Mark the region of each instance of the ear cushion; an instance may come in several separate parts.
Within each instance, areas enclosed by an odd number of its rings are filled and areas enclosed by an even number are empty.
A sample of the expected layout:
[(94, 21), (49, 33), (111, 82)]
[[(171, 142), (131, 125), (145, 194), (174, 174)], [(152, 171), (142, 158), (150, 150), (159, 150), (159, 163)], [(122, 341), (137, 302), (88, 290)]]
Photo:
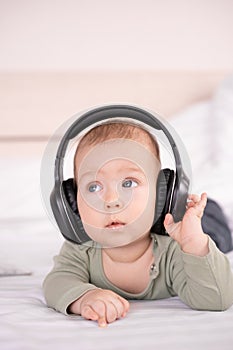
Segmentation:
[(86, 233), (79, 215), (76, 202), (76, 187), (72, 178), (68, 180), (64, 181), (61, 184), (57, 182), (54, 187), (51, 193), (50, 198), (51, 208), (58, 226), (62, 234), (66, 239), (75, 243), (80, 244), (90, 241), (90, 237)]
[(159, 173), (157, 181), (156, 192), (155, 218), (154, 223), (152, 228), (152, 232), (154, 232), (158, 234), (166, 234), (166, 232), (163, 224), (165, 217), (169, 210), (170, 203), (173, 190), (173, 185), (174, 181), (175, 173), (173, 170), (166, 168), (167, 169), (162, 169)]
[(70, 178), (62, 182), (63, 189), (67, 200), (72, 210), (75, 214), (78, 214), (77, 201), (77, 187), (73, 178)]

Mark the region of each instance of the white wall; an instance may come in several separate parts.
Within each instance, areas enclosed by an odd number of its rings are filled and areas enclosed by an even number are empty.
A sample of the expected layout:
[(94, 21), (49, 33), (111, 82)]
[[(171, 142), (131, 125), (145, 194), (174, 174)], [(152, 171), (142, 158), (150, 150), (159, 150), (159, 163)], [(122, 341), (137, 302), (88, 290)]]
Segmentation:
[(222, 79), (233, 70), (233, 0), (0, 0), (0, 153), (3, 148), (6, 155), (11, 147), (14, 155), (16, 148), (18, 153), (30, 150), (37, 140), (44, 140), (65, 120), (79, 111), (102, 103), (124, 102), (137, 104), (158, 112), (166, 118), (196, 101), (210, 98)]
[(140, 69), (157, 70), (161, 69), (170, 70), (231, 70), (233, 66), (233, 0), (227, 0), (61, 0), (0, 0), (0, 70), (104, 70), (127, 70)]

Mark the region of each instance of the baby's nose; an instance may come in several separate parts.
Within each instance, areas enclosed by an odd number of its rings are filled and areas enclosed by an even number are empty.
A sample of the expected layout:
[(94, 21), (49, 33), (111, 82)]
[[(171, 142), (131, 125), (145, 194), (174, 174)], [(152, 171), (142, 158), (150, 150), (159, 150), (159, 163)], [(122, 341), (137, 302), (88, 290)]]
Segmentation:
[(114, 212), (119, 210), (123, 208), (123, 203), (120, 198), (118, 198), (114, 201), (110, 201), (112, 202), (106, 201), (105, 200), (104, 207), (106, 211)]
[(104, 204), (104, 209), (107, 211), (115, 211), (120, 209), (123, 207), (123, 203), (122, 198), (121, 199), (116, 187), (114, 190), (109, 188), (107, 192), (105, 193)]

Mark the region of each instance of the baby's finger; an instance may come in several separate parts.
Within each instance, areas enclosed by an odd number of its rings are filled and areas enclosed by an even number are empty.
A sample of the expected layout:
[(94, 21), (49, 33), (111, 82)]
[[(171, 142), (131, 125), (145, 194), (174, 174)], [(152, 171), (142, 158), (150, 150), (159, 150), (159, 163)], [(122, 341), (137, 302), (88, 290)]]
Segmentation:
[(98, 319), (98, 326), (102, 328), (107, 327), (107, 322), (105, 316), (100, 316)]
[(118, 298), (114, 298), (111, 302), (114, 306), (117, 314), (116, 317), (118, 319), (125, 316), (129, 309), (129, 302), (125, 299), (119, 296), (116, 297)]
[(204, 191), (201, 195), (201, 200), (203, 201), (207, 201), (207, 193), (205, 192)]
[(123, 306), (123, 311), (121, 315), (123, 318), (129, 310), (130, 306), (129, 302), (127, 302), (129, 301), (119, 296), (118, 297), (117, 299), (120, 301)]
[(166, 228), (174, 224), (174, 221), (172, 216), (169, 212), (168, 215), (167, 213), (165, 217), (164, 224), (165, 228)]
[(201, 194), (200, 206), (201, 206), (204, 211), (205, 206), (206, 208), (207, 200), (207, 192), (206, 194), (205, 192)]
[(98, 325), (101, 327), (106, 327), (107, 325), (106, 317), (105, 314), (106, 314), (105, 305), (101, 300), (97, 300), (92, 303), (83, 307), (81, 315), (85, 318), (90, 320), (97, 321), (98, 321)]
[(112, 302), (108, 301), (107, 303), (106, 301), (106, 318), (108, 323), (112, 323), (113, 322), (117, 319), (120, 318), (120, 313), (117, 308), (116, 303), (117, 302)]
[(206, 206), (207, 202), (207, 195), (206, 193), (202, 193), (199, 202), (195, 203), (194, 210), (197, 216), (200, 218), (203, 216), (204, 210)]
[(99, 316), (91, 307), (92, 306), (87, 305), (85, 307), (84, 305), (81, 315), (82, 316), (86, 319), (92, 320), (94, 321), (98, 320)]
[(200, 210), (201, 208), (203, 209), (205, 208), (207, 201), (207, 194), (205, 192), (201, 194), (201, 198), (199, 195), (193, 194), (189, 195), (187, 203), (187, 208), (196, 207), (198, 206)]
[(190, 194), (188, 197), (188, 201), (192, 201), (190, 203), (192, 202), (197, 203), (200, 201), (200, 196), (196, 194)]
[(101, 327), (105, 327), (107, 326), (106, 313), (106, 307), (105, 303), (101, 300), (95, 300), (91, 305), (91, 306), (94, 311), (98, 316), (98, 325)]
[(195, 203), (190, 201), (188, 203), (187, 201), (186, 208), (187, 209), (191, 208), (195, 206)]
[(169, 212), (168, 214), (166, 214), (164, 222), (164, 226), (166, 230), (166, 231), (169, 235), (169, 236), (173, 237), (176, 230), (178, 228), (180, 224), (180, 222), (175, 223), (173, 217)]
[[(119, 319), (119, 318), (123, 317), (123, 316), (125, 313), (125, 309), (123, 304), (120, 300), (119, 298), (115, 298), (108, 302), (114, 307), (113, 312), (113, 314), (115, 310), (115, 319)], [(112, 322), (113, 321), (109, 321), (108, 312), (107, 314), (107, 318), (108, 322)], [(107, 307), (107, 311), (109, 311), (108, 309)], [(110, 318), (112, 318), (111, 315)], [(111, 305), (110, 306), (111, 308)]]

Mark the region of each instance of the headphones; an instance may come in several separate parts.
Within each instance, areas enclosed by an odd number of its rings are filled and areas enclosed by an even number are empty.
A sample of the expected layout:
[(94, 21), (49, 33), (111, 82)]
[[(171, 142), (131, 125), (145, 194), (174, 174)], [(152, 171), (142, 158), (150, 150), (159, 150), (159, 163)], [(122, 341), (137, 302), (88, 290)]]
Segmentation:
[(137, 121), (153, 129), (160, 130), (164, 133), (172, 149), (175, 161), (175, 171), (167, 168), (160, 170), (157, 180), (156, 187), (156, 200), (154, 222), (151, 231), (158, 234), (167, 235), (163, 224), (165, 216), (168, 212), (172, 214), (175, 222), (182, 220), (186, 209), (187, 200), (189, 191), (190, 181), (182, 166), (181, 159), (177, 144), (166, 126), (160, 121), (159, 116), (137, 107), (128, 105), (109, 105), (90, 110), (81, 115), (67, 130), (61, 140), (56, 155), (54, 174), (54, 186), (50, 196), (50, 203), (53, 214), (61, 232), (66, 239), (75, 243), (81, 244), (91, 240), (85, 231), (78, 211), (77, 202), (77, 187), (73, 178), (66, 180), (63, 179), (63, 167), (64, 159), (69, 142), (76, 137), (86, 129), (89, 128), (97, 123), (115, 121), (121, 119), (126, 119), (135, 125)]

